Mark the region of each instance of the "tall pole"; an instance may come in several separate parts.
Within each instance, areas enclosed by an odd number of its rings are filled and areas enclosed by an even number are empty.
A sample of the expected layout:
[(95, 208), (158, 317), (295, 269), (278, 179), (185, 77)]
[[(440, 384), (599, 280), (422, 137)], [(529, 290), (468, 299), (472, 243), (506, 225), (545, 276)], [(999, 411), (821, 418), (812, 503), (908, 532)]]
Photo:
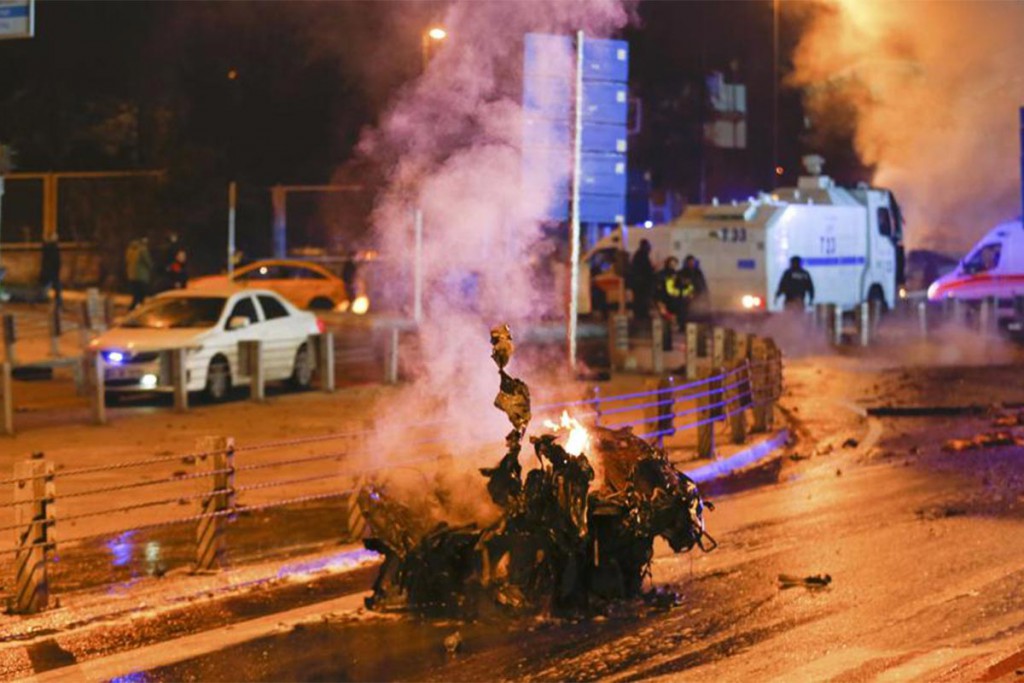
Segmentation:
[(779, 4), (780, 0), (773, 0), (772, 9), (773, 9), (772, 76), (773, 117), (772, 130), (772, 187), (777, 189), (779, 178), (778, 170), (779, 166), (779, 148), (778, 139), (779, 117), (779, 94), (778, 90), (779, 72)]
[(414, 279), (413, 286), (413, 318), (418, 326), (422, 321), (423, 313), (423, 307), (422, 303), (423, 295), (423, 214), (421, 209), (417, 208), (414, 212), (414, 258), (413, 262), (414, 270), (413, 275)]
[(237, 185), (235, 181), (230, 181), (228, 191), (228, 227), (227, 250), (227, 273), (229, 282), (233, 276), (234, 268), (236, 221)]
[(568, 356), (570, 371), (575, 371), (577, 363), (577, 330), (580, 242), (580, 190), (582, 170), (581, 166), (583, 102), (583, 53), (585, 36), (582, 30), (577, 32), (576, 53), (574, 125), (573, 153), (572, 192), (570, 227), (570, 284), (567, 332), (568, 338)]

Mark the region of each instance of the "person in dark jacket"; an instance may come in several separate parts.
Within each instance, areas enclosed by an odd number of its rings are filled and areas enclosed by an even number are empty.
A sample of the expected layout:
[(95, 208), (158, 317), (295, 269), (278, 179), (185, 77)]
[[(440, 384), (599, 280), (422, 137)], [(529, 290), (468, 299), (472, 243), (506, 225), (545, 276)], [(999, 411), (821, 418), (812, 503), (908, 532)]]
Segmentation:
[(683, 266), (680, 270), (678, 278), (681, 292), (685, 302), (686, 316), (690, 319), (701, 319), (707, 316), (710, 310), (708, 288), (705, 277), (696, 258), (691, 254), (685, 257)]
[(809, 273), (802, 266), (802, 259), (798, 256), (793, 256), (790, 260), (790, 266), (784, 273), (780, 281), (775, 297), (776, 302), (781, 296), (785, 298), (785, 309), (791, 311), (803, 311), (806, 303), (814, 305), (814, 290), (813, 281)]
[(166, 267), (166, 275), (171, 289), (186, 289), (188, 279), (187, 268), (187, 253), (183, 248), (179, 248), (173, 259)]
[(57, 235), (51, 235), (46, 238), (42, 245), (40, 279), (40, 286), (44, 288), (52, 288), (54, 292), (54, 302), (58, 309), (63, 310), (61, 275), (61, 258), (58, 239)]
[(642, 239), (637, 250), (632, 259), (630, 269), (631, 288), (633, 292), (633, 303), (634, 315), (636, 319), (649, 319), (651, 302), (655, 291), (657, 278), (655, 269), (650, 257), (651, 249), (650, 242), (646, 239)]

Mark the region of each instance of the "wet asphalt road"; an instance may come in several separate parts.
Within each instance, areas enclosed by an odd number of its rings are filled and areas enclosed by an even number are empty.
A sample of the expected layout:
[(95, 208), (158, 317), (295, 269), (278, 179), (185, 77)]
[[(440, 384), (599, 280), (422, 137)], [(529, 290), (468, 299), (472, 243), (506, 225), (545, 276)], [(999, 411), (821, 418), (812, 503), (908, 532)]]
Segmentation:
[[(989, 416), (864, 419), (850, 405), (950, 405), (1024, 402), (1024, 366), (972, 368), (886, 369), (845, 358), (825, 361), (794, 361), (787, 370), (788, 393), (783, 403), (799, 439), (781, 461), (747, 477), (716, 484), (709, 489), (719, 508), (709, 516), (709, 528), (721, 545), (714, 553), (676, 556), (661, 547), (653, 567), (653, 583), (674, 588), (683, 596), (683, 606), (664, 612), (628, 605), (610, 615), (573, 623), (550, 620), (467, 623), (356, 613), (323, 614), (316, 620), (204, 656), (134, 674), (131, 680), (637, 680), (663, 677), (686, 680), (804, 680), (1015, 679), (1024, 664), (1024, 550), (1024, 448), (1011, 446), (964, 452), (942, 451), (945, 440), (993, 430)], [(777, 577), (782, 573), (803, 576), (829, 573), (833, 581), (827, 588), (781, 587)], [(462, 643), (449, 655), (443, 641), (457, 632)]]

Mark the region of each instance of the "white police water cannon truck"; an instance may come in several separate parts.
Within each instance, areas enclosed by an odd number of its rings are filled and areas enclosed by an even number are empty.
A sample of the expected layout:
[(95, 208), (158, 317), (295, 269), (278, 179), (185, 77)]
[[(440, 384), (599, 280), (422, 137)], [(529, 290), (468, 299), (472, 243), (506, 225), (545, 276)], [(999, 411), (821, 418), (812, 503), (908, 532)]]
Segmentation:
[(688, 254), (697, 257), (708, 284), (711, 310), (717, 313), (783, 311), (783, 302), (774, 295), (792, 256), (799, 256), (813, 280), (816, 303), (834, 303), (848, 311), (863, 301), (877, 301), (894, 307), (903, 283), (903, 218), (892, 192), (861, 184), (854, 188), (841, 187), (821, 172), (823, 159), (816, 155), (803, 158), (808, 174), (800, 178), (796, 187), (780, 188), (769, 194), (730, 204), (690, 205), (676, 221), (648, 228), (621, 228), (603, 238), (582, 257), (580, 287), (581, 312), (591, 311), (595, 293), (614, 309), (625, 291), (621, 275), (613, 273), (614, 255), (624, 250), (631, 256), (643, 239), (650, 241), (652, 263), (659, 270), (668, 256), (675, 256), (681, 264)]

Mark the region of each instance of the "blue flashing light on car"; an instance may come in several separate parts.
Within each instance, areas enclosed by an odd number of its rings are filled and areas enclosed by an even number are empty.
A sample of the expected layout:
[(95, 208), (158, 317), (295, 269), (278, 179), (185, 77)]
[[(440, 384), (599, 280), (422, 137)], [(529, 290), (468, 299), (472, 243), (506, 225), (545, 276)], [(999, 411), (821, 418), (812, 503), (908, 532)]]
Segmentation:
[(125, 355), (121, 352), (117, 351), (110, 351), (105, 354), (105, 359), (108, 363), (113, 364), (118, 364), (122, 363), (125, 359)]

